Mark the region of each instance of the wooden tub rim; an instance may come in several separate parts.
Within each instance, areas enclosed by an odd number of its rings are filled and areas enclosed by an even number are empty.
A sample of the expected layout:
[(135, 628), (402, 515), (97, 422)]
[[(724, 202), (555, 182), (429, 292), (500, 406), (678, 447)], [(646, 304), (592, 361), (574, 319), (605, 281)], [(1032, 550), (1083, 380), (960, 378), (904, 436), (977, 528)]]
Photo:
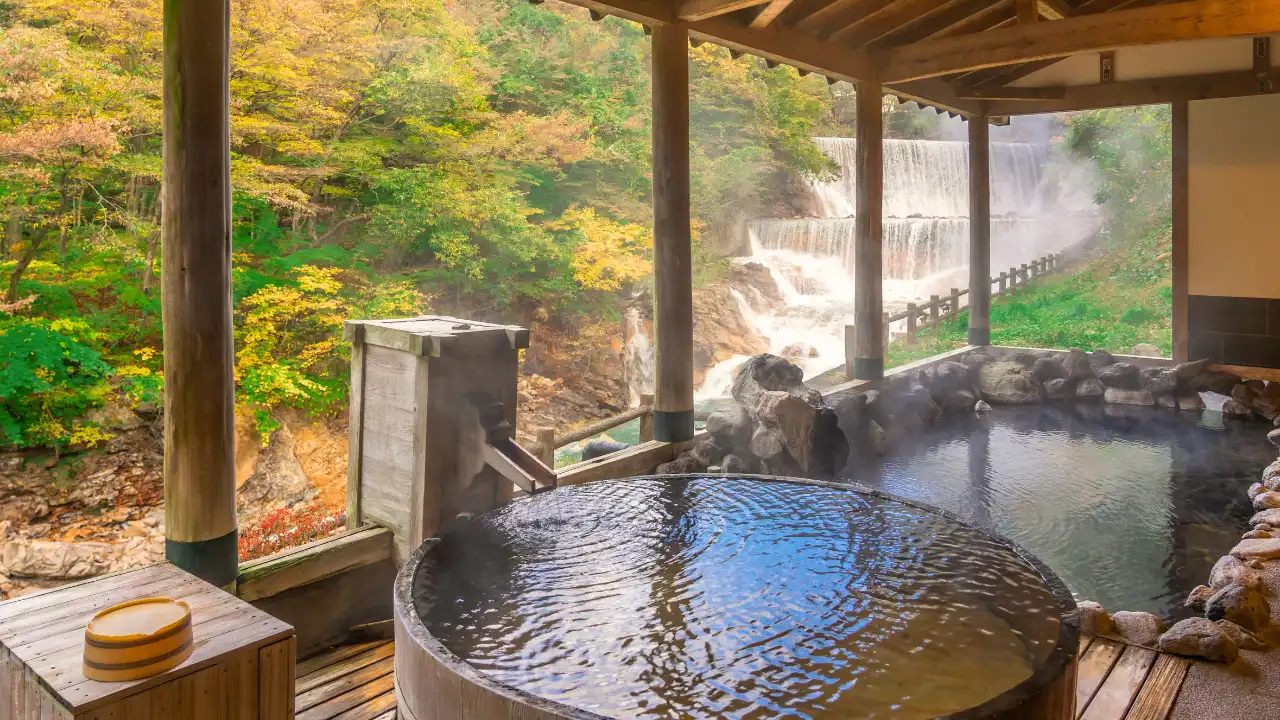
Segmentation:
[[(688, 474), (646, 475), (596, 482), (626, 482), (641, 480), (735, 479), (780, 482), (854, 492), (903, 504), (930, 512), (987, 536), (1008, 548), (1037, 572), (1059, 604), (1059, 634), (1057, 643), (1046, 658), (1037, 665), (1031, 677), (981, 705), (938, 718), (937, 720), (974, 720), (1001, 716), (1039, 697), (1066, 673), (1076, 658), (1080, 635), (1076, 601), (1065, 583), (1042, 561), (1020, 545), (992, 529), (960, 517), (952, 512), (927, 503), (905, 498), (860, 484), (758, 474), (739, 474), (692, 473)], [(618, 720), (543, 697), (495, 680), (453, 653), (428, 631), (417, 610), (412, 591), (423, 560), (442, 539), (438, 533), (415, 549), (397, 575), (393, 596), (394, 613), (398, 623), (418, 646), (437, 662), (447, 667), (464, 681), (512, 701), (516, 701), (540, 711), (571, 720)], [(416, 718), (413, 708), (406, 708), (410, 717)], [(528, 498), (517, 498), (507, 502), (519, 502)]]

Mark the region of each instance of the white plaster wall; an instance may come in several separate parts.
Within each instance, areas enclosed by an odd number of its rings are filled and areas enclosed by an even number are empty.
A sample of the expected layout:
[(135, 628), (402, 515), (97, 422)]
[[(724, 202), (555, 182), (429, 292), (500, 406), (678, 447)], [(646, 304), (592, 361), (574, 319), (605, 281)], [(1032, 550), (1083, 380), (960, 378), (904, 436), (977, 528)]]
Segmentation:
[[(1252, 68), (1252, 38), (1243, 37), (1221, 39), (1199, 40), (1121, 48), (1116, 50), (1115, 72), (1117, 81), (1124, 81), (1248, 70)], [(1089, 85), (1099, 83), (1099, 53), (1086, 53), (1070, 57), (1009, 84), (1015, 87), (1047, 87)], [(1273, 35), (1272, 40), (1272, 65), (1280, 68), (1280, 35)]]
[(1189, 111), (1189, 239), (1189, 294), (1265, 298), (1280, 298), (1280, 205), (1280, 99), (1280, 94), (1190, 102)]

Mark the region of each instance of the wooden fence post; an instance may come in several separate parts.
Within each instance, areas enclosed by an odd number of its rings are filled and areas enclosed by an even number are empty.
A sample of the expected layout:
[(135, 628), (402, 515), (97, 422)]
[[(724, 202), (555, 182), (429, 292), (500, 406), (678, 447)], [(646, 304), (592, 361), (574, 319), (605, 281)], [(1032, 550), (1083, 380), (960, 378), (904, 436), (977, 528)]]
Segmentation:
[(1023, 284), (1024, 283), (1028, 282), (1030, 278), (1029, 272), (1029, 268), (1028, 264), (1022, 264), (1020, 269), (1020, 273)]
[(930, 295), (930, 305), (929, 303), (930, 316), (929, 325), (932, 327), (938, 327), (940, 316), (940, 308), (939, 310), (940, 298), (938, 295)]
[(960, 289), (952, 287), (950, 295), (950, 310), (949, 317), (954, 317), (958, 316), (960, 309), (959, 303), (960, 299)]
[(554, 469), (555, 465), (555, 430), (552, 428), (537, 429), (536, 436), (538, 447), (538, 459), (549, 468)]
[(854, 362), (856, 354), (856, 329), (854, 325), (846, 325), (844, 334), (845, 350), (845, 374), (847, 380), (853, 380), (855, 375)]
[(653, 394), (642, 394), (639, 399), (641, 406), (648, 406), (651, 410), (640, 418), (639, 433), (639, 442), (648, 442), (653, 440), (653, 415), (652, 410), (654, 399)]
[(918, 312), (916, 304), (909, 302), (906, 310), (907, 314), (906, 321), (907, 345), (912, 346), (916, 345), (917, 316)]
[(1006, 291), (1007, 283), (1007, 273), (1001, 272), (998, 279), (999, 286), (998, 295), (1004, 295)]

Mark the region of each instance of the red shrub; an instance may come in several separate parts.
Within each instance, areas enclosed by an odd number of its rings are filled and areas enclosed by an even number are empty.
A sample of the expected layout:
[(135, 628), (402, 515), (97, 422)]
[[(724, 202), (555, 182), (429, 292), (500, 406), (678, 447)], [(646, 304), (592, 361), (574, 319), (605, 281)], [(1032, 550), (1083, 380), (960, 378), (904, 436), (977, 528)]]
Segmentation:
[(256, 523), (241, 528), (238, 540), (239, 558), (242, 562), (270, 555), (286, 548), (298, 546), (329, 535), (342, 528), (345, 522), (345, 512), (320, 504), (295, 508), (282, 508), (269, 513)]

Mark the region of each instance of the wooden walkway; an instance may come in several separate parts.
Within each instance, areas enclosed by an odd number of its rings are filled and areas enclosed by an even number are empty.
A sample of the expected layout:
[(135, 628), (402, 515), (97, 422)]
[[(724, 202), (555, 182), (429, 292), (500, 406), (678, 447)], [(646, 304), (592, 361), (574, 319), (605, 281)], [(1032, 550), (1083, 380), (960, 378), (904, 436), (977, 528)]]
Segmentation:
[(393, 690), (394, 643), (390, 639), (343, 646), (299, 662), (296, 667), (296, 689), (295, 708), (297, 720), (395, 720), (395, 696)]
[(1167, 720), (1191, 663), (1187, 659), (1102, 638), (1082, 638), (1077, 675), (1077, 717), (1083, 720)]
[[(1080, 720), (1166, 720), (1190, 665), (1186, 659), (1106, 639), (1082, 639), (1077, 681), (1077, 714)], [(390, 641), (376, 641), (341, 647), (303, 661), (297, 664), (296, 712), (298, 720), (395, 720), (395, 697), (392, 689), (394, 644)]]

